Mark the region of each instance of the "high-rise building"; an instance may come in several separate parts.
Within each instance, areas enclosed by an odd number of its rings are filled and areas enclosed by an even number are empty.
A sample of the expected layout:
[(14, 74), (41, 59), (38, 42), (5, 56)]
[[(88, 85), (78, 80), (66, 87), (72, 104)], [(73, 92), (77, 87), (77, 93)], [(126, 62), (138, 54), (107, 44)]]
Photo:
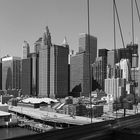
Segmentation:
[(107, 52), (107, 65), (109, 65), (112, 69), (114, 66), (114, 50), (111, 50)]
[(32, 92), (32, 73), (31, 62), (31, 58), (26, 58), (28, 59), (22, 59), (22, 81), (21, 79), (22, 82), (21, 83), (22, 95), (26, 96), (24, 95), (26, 95), (30, 96)]
[[(97, 55), (97, 38), (92, 36), (90, 36), (86, 34), (81, 34), (79, 40), (79, 51), (75, 56), (71, 56), (70, 63), (70, 91), (72, 92), (73, 96), (77, 96), (78, 94), (84, 96), (89, 96), (89, 94), (91, 90), (90, 88), (93, 88), (89, 85), (91, 84), (90, 79), (91, 81), (91, 66), (89, 69), (89, 65), (90, 67), (92, 63), (93, 64)], [(89, 62), (89, 54), (90, 56), (90, 65)], [(90, 53), (89, 50), (89, 45), (90, 47)], [(90, 46), (89, 44), (90, 42)]]
[(49, 97), (50, 95), (50, 48), (52, 44), (51, 43), (51, 37), (48, 27), (46, 27), (46, 30), (44, 34), (43, 33), (42, 43), (41, 47), (39, 51), (39, 96), (44, 97)]
[(37, 54), (39, 54), (39, 50), (41, 49), (42, 41), (42, 37), (40, 37), (34, 44), (34, 52)]
[(50, 97), (52, 98), (56, 97), (54, 98), (62, 98), (68, 96), (68, 61), (69, 47), (67, 43), (65, 42), (66, 43), (61, 46), (55, 45), (51, 46), (51, 48), (50, 53), (51, 51), (50, 60)]
[(24, 41), (23, 46), (22, 44), (23, 50), (23, 59), (25, 59), (29, 56), (30, 50), (30, 49), (29, 45), (27, 41)]
[(113, 98), (113, 102), (115, 100), (118, 100), (120, 96), (125, 94), (126, 90), (126, 79), (120, 78), (107, 78), (109, 79), (105, 79), (105, 93), (109, 96)]
[(39, 69), (38, 64), (39, 66), (38, 60), (39, 62), (38, 58), (39, 60), (38, 55), (37, 53), (30, 53), (31, 63), (31, 70), (32, 70), (31, 74), (32, 82), (31, 86), (32, 88), (31, 95), (33, 96), (37, 96), (39, 91), (39, 81), (38, 83), (39, 78), (38, 80), (39, 76), (38, 78), (39, 73)]
[(104, 90), (104, 79), (106, 79), (105, 75), (104, 74), (104, 67), (103, 66), (104, 62), (102, 61), (104, 61), (103, 57), (97, 57), (95, 62), (93, 63), (92, 67), (93, 71), (92, 69), (93, 75), (93, 81), (97, 82), (98, 83), (94, 83), (93, 86), (97, 86), (92, 88), (95, 90), (97, 89), (95, 88), (102, 89)]
[(93, 62), (92, 69), (93, 67), (92, 73), (93, 71), (93, 84), (92, 82), (93, 90), (95, 90), (97, 88), (101, 89), (100, 88), (104, 90), (104, 81), (107, 77), (107, 54), (108, 50), (106, 49), (99, 49), (98, 56), (100, 57), (96, 58), (96, 60), (94, 64)]
[(4, 58), (2, 58), (2, 90), (13, 89), (20, 89), (21, 87), (20, 83), (21, 73), (21, 58), (19, 57), (12, 57), (8, 56)]

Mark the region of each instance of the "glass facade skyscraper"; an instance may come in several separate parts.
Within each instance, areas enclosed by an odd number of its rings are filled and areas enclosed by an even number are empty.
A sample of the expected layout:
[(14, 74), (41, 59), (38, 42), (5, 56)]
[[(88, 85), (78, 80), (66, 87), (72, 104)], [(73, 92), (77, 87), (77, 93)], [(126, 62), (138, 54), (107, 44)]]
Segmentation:
[(19, 57), (11, 57), (7, 56), (9, 57), (2, 58), (2, 90), (13, 89), (20, 89), (21, 87), (20, 81), (21, 75), (21, 58)]
[[(89, 36), (86, 34), (81, 34), (79, 40), (79, 51), (75, 56), (71, 56), (70, 65), (71, 63), (70, 70), (70, 89), (73, 95), (75, 94), (77, 96), (79, 94), (83, 96), (89, 96), (90, 90), (90, 79), (91, 74), (89, 73), (91, 68), (89, 66), (94, 63), (97, 55), (97, 38), (93, 36)], [(90, 65), (89, 63), (89, 54), (90, 56)], [(90, 46), (90, 51), (89, 52), (89, 48)], [(90, 45), (89, 44), (90, 42)]]

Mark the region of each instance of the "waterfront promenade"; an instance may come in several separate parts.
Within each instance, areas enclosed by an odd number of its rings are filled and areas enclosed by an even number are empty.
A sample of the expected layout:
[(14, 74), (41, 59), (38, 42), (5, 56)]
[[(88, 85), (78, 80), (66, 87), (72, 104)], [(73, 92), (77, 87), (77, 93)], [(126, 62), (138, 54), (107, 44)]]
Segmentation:
[[(69, 115), (57, 113), (51, 112), (43, 111), (39, 109), (36, 109), (24, 107), (10, 106), (9, 107), (9, 111), (12, 111), (16, 113), (17, 111), (17, 113), (25, 115), (30, 117), (34, 119), (38, 119), (40, 120), (53, 122), (62, 123), (70, 124), (79, 125), (90, 124), (91, 122), (91, 118), (76, 116), (72, 117)], [(104, 120), (97, 118), (92, 118), (92, 122), (94, 123), (95, 122), (100, 122)]]

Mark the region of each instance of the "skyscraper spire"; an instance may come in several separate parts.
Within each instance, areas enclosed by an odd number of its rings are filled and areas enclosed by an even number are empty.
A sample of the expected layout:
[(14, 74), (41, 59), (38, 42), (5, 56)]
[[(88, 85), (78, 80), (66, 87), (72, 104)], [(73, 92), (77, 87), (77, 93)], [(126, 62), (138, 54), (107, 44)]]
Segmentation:
[(63, 45), (68, 45), (68, 43), (66, 37), (65, 35), (64, 40), (62, 44)]
[(62, 43), (62, 46), (69, 48), (69, 46), (67, 40), (65, 35), (64, 40)]

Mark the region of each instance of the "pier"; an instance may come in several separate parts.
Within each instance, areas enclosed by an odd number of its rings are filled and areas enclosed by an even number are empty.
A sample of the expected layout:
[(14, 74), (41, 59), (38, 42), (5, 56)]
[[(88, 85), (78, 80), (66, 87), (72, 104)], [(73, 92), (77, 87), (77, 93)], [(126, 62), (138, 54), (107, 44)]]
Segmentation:
[[(24, 107), (10, 106), (9, 109), (9, 111), (20, 114), (20, 115), (29, 117), (33, 119), (43, 121), (41, 122), (48, 123), (50, 125), (55, 125), (65, 127), (80, 125), (90, 124), (90, 118), (77, 116), (72, 117), (72, 116), (64, 114), (56, 113), (52, 112), (42, 111), (39, 109), (28, 108)], [(95, 122), (99, 122), (103, 121), (102, 119), (94, 118), (93, 119), (93, 123)]]

